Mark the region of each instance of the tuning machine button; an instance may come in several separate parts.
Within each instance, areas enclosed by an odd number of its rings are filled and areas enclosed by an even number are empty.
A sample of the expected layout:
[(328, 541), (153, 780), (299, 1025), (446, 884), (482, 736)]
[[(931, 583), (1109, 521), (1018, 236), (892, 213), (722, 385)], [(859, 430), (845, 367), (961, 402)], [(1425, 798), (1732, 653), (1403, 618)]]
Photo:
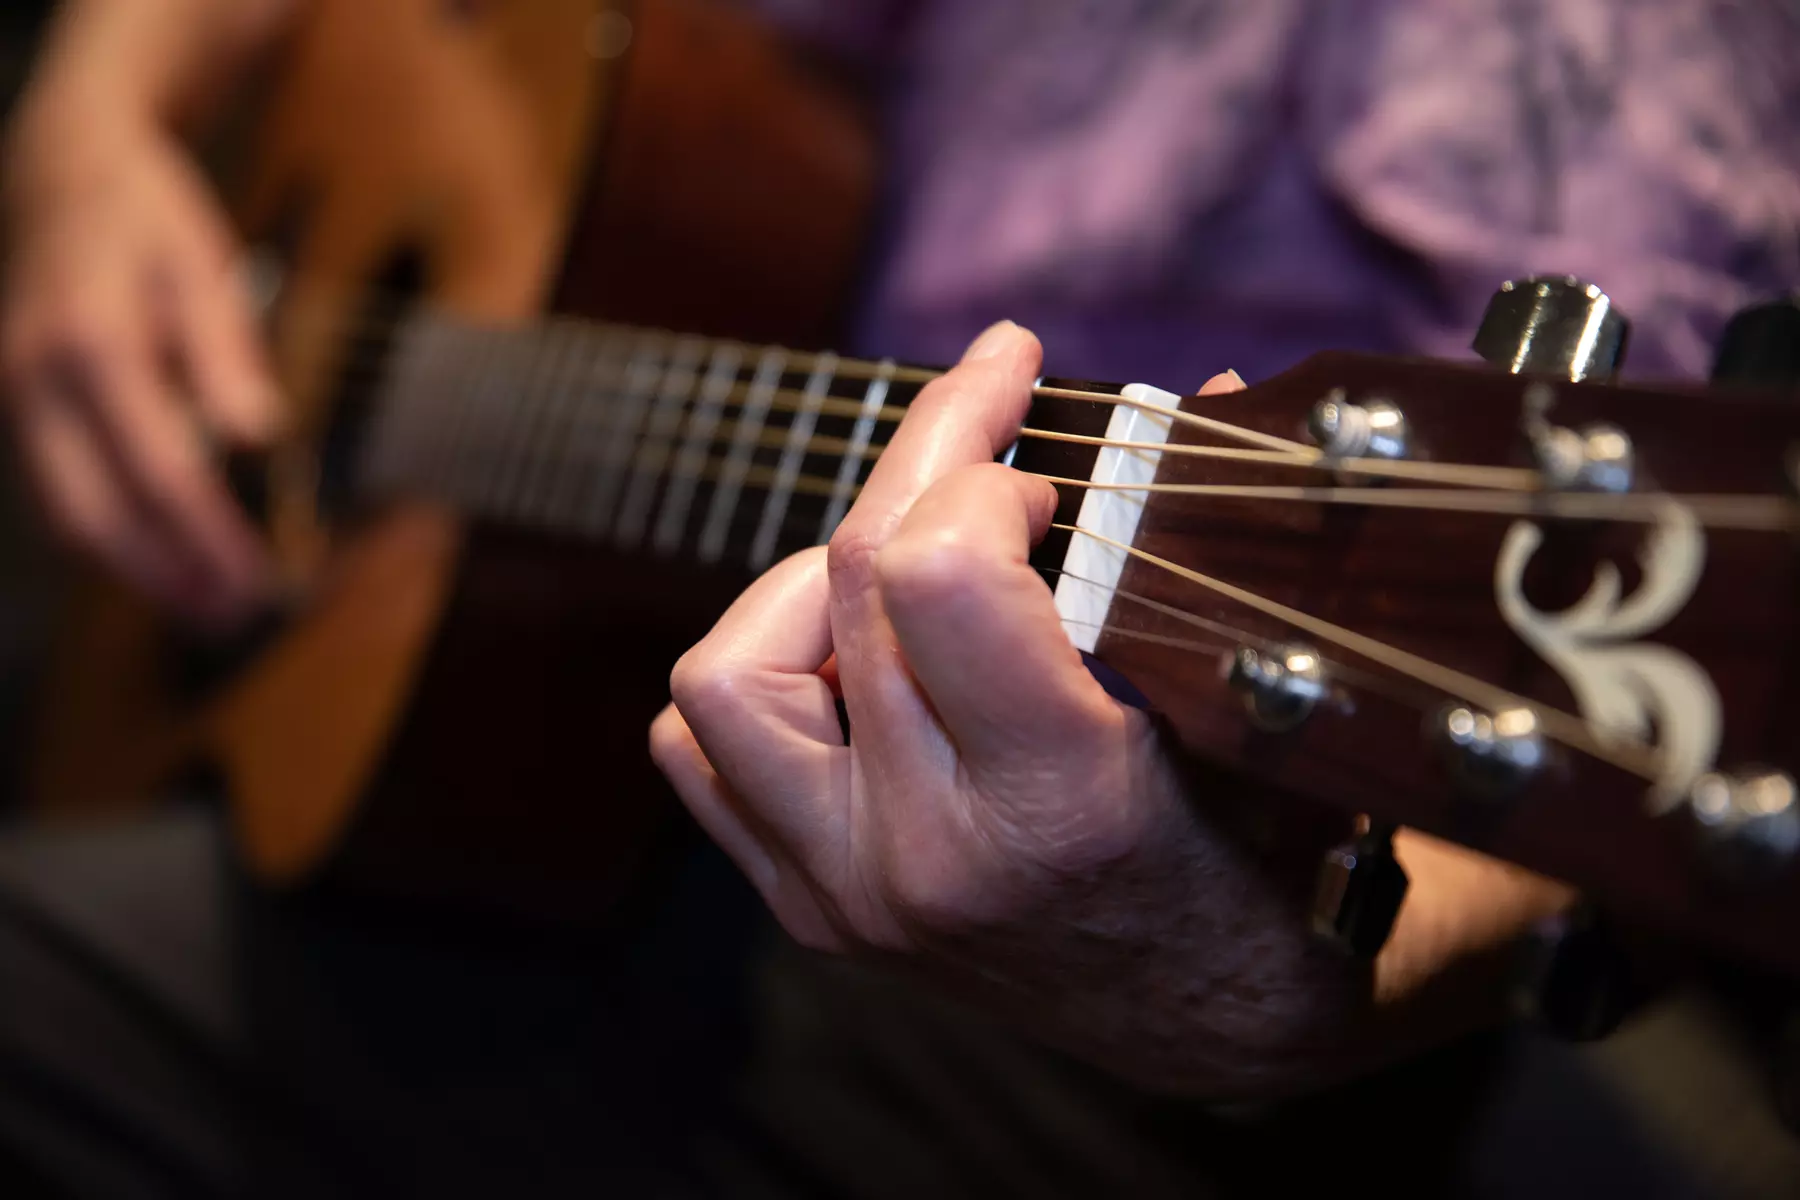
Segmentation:
[(1308, 432), (1325, 456), (1332, 459), (1361, 458), (1396, 460), (1407, 457), (1409, 431), (1404, 413), (1392, 401), (1378, 397), (1352, 403), (1340, 387), (1315, 404), (1308, 417)]
[(1473, 342), (1473, 349), (1484, 359), (1515, 374), (1544, 375), (1574, 381), (1612, 376), (1622, 363), (1629, 334), (1629, 321), (1613, 306), (1610, 298), (1599, 288), (1573, 276), (1537, 277), (1504, 283), (1490, 301)]
[(1710, 773), (1699, 778), (1690, 789), (1686, 808), (1696, 828), (1701, 851), (1713, 873), (1723, 882), (1738, 887), (1753, 887), (1768, 883), (1800, 859), (1800, 794), (1792, 777), (1777, 771), (1755, 771), (1737, 775)]
[(1267, 652), (1243, 645), (1225, 659), (1224, 672), (1227, 684), (1242, 695), (1253, 722), (1267, 732), (1287, 732), (1301, 725), (1329, 691), (1320, 655), (1311, 647), (1290, 644)]
[(1373, 960), (1388, 939), (1409, 886), (1409, 878), (1392, 850), (1393, 826), (1372, 824), (1363, 835), (1328, 852), (1321, 866), (1313, 906), (1314, 933), (1354, 957)]
[(1593, 423), (1578, 430), (1555, 425), (1547, 417), (1555, 399), (1553, 390), (1541, 383), (1534, 383), (1525, 391), (1522, 427), (1548, 491), (1588, 491), (1621, 494), (1631, 490), (1635, 476), (1635, 450), (1629, 435), (1610, 423)]
[(1519, 792), (1542, 771), (1548, 760), (1548, 751), (1536, 713), (1531, 708), (1520, 707), (1489, 714), (1467, 706), (1453, 705), (1442, 710), (1434, 720), (1432, 731), (1455, 781), (1465, 791), (1483, 800), (1505, 799)]
[(1800, 389), (1800, 294), (1786, 299), (1745, 308), (1734, 316), (1721, 336), (1711, 376), (1712, 382), (1793, 390)]

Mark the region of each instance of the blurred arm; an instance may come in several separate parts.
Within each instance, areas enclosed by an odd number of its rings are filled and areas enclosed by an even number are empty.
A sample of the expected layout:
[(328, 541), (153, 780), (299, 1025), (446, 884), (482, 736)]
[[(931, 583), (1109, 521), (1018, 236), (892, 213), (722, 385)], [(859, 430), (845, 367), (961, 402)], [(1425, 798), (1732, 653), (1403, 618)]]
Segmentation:
[(292, 0), (67, 0), (59, 9), (25, 102), (31, 111), (68, 105), (99, 106), (175, 124), (197, 118), (227, 94), (228, 85), (259, 50), (271, 44), (300, 5)]
[(280, 422), (280, 404), (237, 273), (238, 248), (225, 214), (177, 134), (216, 107), (261, 48), (270, 45), (298, 8), (298, 0), (71, 0), (57, 13), (39, 64), (8, 130), (0, 205), (7, 248), (0, 298), (0, 388), (22, 458), (52, 529), (152, 597), (207, 624), (238, 621), (266, 594), (269, 571), (263, 550), (212, 461), (209, 436), (245, 446), (268, 440)]

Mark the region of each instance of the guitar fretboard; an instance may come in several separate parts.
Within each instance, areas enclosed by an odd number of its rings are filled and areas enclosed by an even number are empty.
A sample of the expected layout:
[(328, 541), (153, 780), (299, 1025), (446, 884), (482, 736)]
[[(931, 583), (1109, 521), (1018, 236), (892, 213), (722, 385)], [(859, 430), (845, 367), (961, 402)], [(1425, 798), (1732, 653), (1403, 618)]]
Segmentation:
[(762, 568), (789, 552), (825, 541), (844, 515), (906, 407), (935, 371), (623, 327), (560, 320), (523, 328), (478, 328), (431, 316), (414, 316), (396, 334), (356, 474), (359, 491), (429, 493), (480, 519), (542, 528), (619, 547)]

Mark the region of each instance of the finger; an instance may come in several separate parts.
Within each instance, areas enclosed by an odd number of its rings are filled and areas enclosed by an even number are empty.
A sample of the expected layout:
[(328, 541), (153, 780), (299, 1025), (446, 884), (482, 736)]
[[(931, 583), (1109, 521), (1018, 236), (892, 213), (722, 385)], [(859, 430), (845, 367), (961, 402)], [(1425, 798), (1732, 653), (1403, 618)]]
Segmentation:
[(1031, 385), (1041, 370), (1042, 348), (1035, 336), (1012, 322), (1002, 322), (985, 331), (970, 347), (960, 364), (922, 389), (882, 453), (841, 528), (878, 546), (898, 524), (914, 499), (935, 481), (955, 468), (992, 460), (1016, 439), (1031, 400)]
[(670, 705), (654, 720), (650, 736), (652, 756), (698, 824), (741, 870), (789, 934), (808, 947), (823, 950), (840, 949), (842, 942), (811, 889), (784, 854), (772, 849), (765, 830), (707, 759), (677, 707)]
[(708, 760), (771, 835), (772, 844), (796, 861), (811, 868), (821, 854), (838, 848), (835, 827), (848, 801), (847, 758), (830, 683), (819, 673), (832, 652), (824, 555), (812, 550), (780, 563), (747, 590), (707, 636), (678, 662), (671, 675), (671, 691), (676, 706)]
[(1197, 395), (1205, 396), (1227, 394), (1246, 389), (1247, 385), (1241, 376), (1233, 370), (1216, 375), (1207, 381), (1199, 390)]
[(192, 580), (181, 571), (179, 557), (155, 529), (134, 525), (132, 507), (117, 485), (112, 471), (75, 404), (41, 391), (19, 400), (17, 428), (21, 453), (33, 486), (58, 537), (94, 557), (155, 600), (174, 607), (191, 603)]
[(944, 764), (942, 748), (923, 745), (934, 737), (935, 724), (906, 672), (881, 607), (873, 561), (915, 501), (932, 483), (957, 468), (990, 461), (1015, 438), (1030, 403), (1031, 386), (1041, 367), (1042, 348), (1032, 334), (1010, 323), (1001, 323), (977, 339), (962, 363), (927, 387), (911, 407), (831, 543), (832, 628), (845, 700), (853, 725), (871, 731), (860, 745), (884, 773), (904, 772), (909, 764)]
[(165, 288), (166, 322), (195, 402), (209, 429), (236, 445), (263, 445), (273, 438), (284, 416), (248, 299), (236, 276), (234, 266), (223, 269), (200, 256), (184, 260), (191, 265), (173, 271)]
[(1057, 490), (1047, 482), (996, 464), (980, 464), (947, 476), (918, 500), (876, 561), (882, 602), (908, 666), (955, 745), (966, 770), (1027, 766), (1035, 774), (1044, 767), (1047, 746), (1059, 753), (1091, 755), (1096, 737), (1112, 736), (1119, 710), (1087, 669), (1065, 632), (1051, 592), (1027, 561), (1032, 546), (1046, 530), (1057, 505)]
[(59, 364), (72, 392), (88, 406), (103, 437), (103, 447), (132, 499), (163, 532), (198, 578), (196, 586), (202, 601), (193, 613), (207, 619), (243, 613), (266, 593), (269, 566), (254, 533), (208, 457), (192, 418), (179, 407), (155, 371), (148, 353), (117, 341), (109, 352), (88, 352)]

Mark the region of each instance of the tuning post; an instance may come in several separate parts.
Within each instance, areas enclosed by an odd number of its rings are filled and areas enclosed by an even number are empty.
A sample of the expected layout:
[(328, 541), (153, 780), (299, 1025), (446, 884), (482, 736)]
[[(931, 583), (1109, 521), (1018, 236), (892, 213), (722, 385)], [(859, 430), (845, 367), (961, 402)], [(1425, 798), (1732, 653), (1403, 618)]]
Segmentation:
[(1302, 724), (1329, 692), (1321, 658), (1314, 649), (1301, 645), (1286, 645), (1267, 652), (1243, 645), (1225, 659), (1224, 674), (1227, 684), (1242, 695), (1254, 725), (1268, 732), (1288, 732)]
[(1383, 398), (1371, 398), (1358, 403), (1350, 402), (1344, 389), (1338, 388), (1314, 405), (1308, 419), (1308, 433), (1328, 459), (1363, 458), (1397, 460), (1407, 457), (1409, 431), (1405, 416), (1398, 406)]
[(1436, 719), (1434, 733), (1454, 778), (1467, 791), (1482, 798), (1501, 799), (1517, 793), (1542, 771), (1548, 760), (1548, 751), (1536, 713), (1529, 708), (1520, 707), (1489, 714), (1467, 706), (1453, 705), (1443, 710)]
[(1769, 882), (1800, 857), (1800, 794), (1792, 777), (1777, 771), (1758, 770), (1736, 775), (1712, 772), (1698, 779), (1689, 791), (1687, 809), (1697, 829), (1701, 851), (1716, 876), (1732, 885), (1755, 886)]
[(1532, 438), (1532, 451), (1547, 490), (1555, 491), (1581, 491), (1620, 494), (1631, 491), (1634, 478), (1634, 449), (1629, 436), (1615, 426), (1599, 423), (1577, 430), (1554, 426), (1548, 427)]
[(1631, 439), (1622, 429), (1607, 423), (1593, 423), (1578, 430), (1553, 424), (1546, 415), (1556, 400), (1553, 389), (1540, 381), (1525, 388), (1521, 426), (1547, 490), (1599, 492), (1621, 494), (1632, 490), (1635, 473), (1635, 452)]

